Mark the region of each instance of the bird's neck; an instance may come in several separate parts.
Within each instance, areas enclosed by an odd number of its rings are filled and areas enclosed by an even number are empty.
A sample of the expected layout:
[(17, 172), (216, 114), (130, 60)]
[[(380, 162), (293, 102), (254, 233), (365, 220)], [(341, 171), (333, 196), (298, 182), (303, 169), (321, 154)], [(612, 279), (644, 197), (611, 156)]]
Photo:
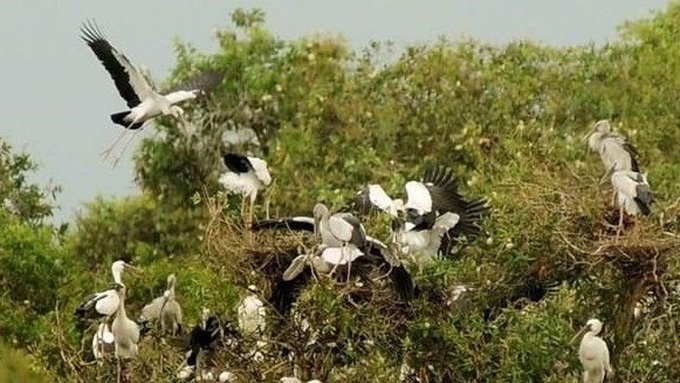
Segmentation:
[(122, 318), (127, 318), (125, 307), (125, 296), (126, 295), (122, 294), (118, 296), (120, 300), (117, 312), (117, 315), (121, 317)]
[(166, 100), (171, 104), (175, 104), (187, 100), (196, 98), (196, 97), (195, 93), (190, 91), (180, 90), (181, 91), (176, 91), (165, 95)]
[(114, 270), (112, 271), (114, 282), (118, 284), (122, 284), (122, 281), (121, 276), (122, 272), (119, 270)]

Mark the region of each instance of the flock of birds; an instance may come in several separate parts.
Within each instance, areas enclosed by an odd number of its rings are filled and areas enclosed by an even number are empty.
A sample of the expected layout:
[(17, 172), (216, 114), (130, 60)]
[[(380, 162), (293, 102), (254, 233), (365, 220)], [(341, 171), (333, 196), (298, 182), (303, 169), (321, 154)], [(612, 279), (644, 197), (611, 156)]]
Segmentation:
[[(314, 233), (315, 245), (310, 252), (296, 256), (276, 284), (268, 300), (272, 307), (284, 315), (296, 301), (295, 292), (313, 276), (324, 274), (349, 280), (353, 275), (368, 281), (367, 270), (380, 270), (388, 274), (399, 297), (407, 302), (420, 294), (411, 277), (412, 270), (425, 268), (435, 257), (447, 257), (457, 252), (466, 243), (482, 234), (481, 222), (491, 211), (484, 198), (465, 199), (458, 190), (458, 180), (450, 169), (440, 166), (428, 167), (420, 180), (411, 180), (404, 185), (406, 200), (390, 197), (380, 185), (371, 184), (362, 189), (344, 211), (332, 212), (322, 203), (315, 204), (310, 217), (291, 217), (253, 221), (253, 211), (258, 193), (272, 182), (265, 160), (236, 153), (227, 153), (222, 157), (226, 170), (219, 180), (228, 193), (243, 195), (242, 213), (254, 231), (273, 229), (299, 230)], [(139, 273), (141, 269), (117, 260), (111, 267), (114, 281), (110, 289), (88, 296), (75, 312), (81, 320), (96, 319), (97, 328), (92, 338), (92, 353), (98, 362), (112, 354), (117, 359), (117, 376), (120, 383), (123, 360), (137, 357), (140, 338), (154, 322), (160, 325), (161, 334), (178, 334), (183, 332), (182, 310), (175, 297), (176, 275), (169, 275), (165, 292), (144, 307), (136, 323), (125, 311), (126, 286), (122, 281), (123, 272)], [(204, 89), (180, 90), (164, 95), (157, 93), (134, 64), (107, 41), (94, 23), (88, 22), (82, 28), (83, 38), (111, 76), (119, 93), (131, 109), (111, 115), (111, 120), (129, 131), (139, 131), (147, 121), (161, 115), (169, 115), (184, 123), (184, 114), (178, 103), (194, 99), (203, 93)], [(610, 176), (615, 200), (620, 208), (617, 238), (623, 230), (624, 215), (650, 214), (653, 198), (646, 176), (640, 172), (637, 151), (626, 139), (612, 131), (608, 120), (596, 122), (588, 137), (588, 147), (600, 155), (606, 170), (603, 180)], [(266, 343), (264, 333), (267, 306), (257, 295), (253, 285), (251, 294), (244, 299), (238, 309), (238, 332), (205, 309), (200, 323), (191, 330), (185, 359), (177, 373), (178, 378), (215, 378), (196, 374), (200, 353), (230, 333), (233, 339), (247, 335), (262, 336), (257, 345)], [(583, 335), (578, 353), (584, 369), (583, 378), (585, 383), (602, 382), (606, 374), (612, 374), (607, 345), (599, 336), (603, 322), (591, 318), (574, 340)], [(390, 217), (390, 237), (386, 244), (367, 234), (361, 218), (373, 210)], [(235, 374), (224, 370), (217, 379), (222, 382), (235, 381)], [(301, 382), (296, 377), (285, 377), (280, 382)], [(261, 357), (256, 347), (250, 355), (254, 358)], [(246, 198), (249, 211), (245, 214)]]

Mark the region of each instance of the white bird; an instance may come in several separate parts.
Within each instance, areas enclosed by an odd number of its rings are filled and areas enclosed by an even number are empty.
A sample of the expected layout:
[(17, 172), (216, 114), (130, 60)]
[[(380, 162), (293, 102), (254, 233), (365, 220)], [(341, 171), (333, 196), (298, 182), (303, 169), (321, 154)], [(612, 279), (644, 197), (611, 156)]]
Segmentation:
[(115, 352), (114, 336), (110, 329), (109, 325), (105, 322), (101, 322), (96, 332), (93, 337), (92, 342), (92, 350), (95, 360), (100, 361), (105, 358), (109, 355)]
[(653, 202), (653, 198), (650, 186), (645, 175), (637, 172), (623, 170), (613, 172), (611, 179), (612, 185), (616, 194), (619, 206), (619, 218), (618, 233), (620, 233), (623, 227), (623, 212), (632, 215), (637, 215), (640, 213), (647, 215), (651, 214), (651, 205)]
[(602, 322), (597, 319), (589, 319), (586, 324), (574, 337), (570, 343), (573, 343), (579, 336), (585, 332), (581, 341), (579, 349), (579, 358), (583, 367), (583, 383), (601, 383), (605, 380), (605, 375), (611, 375), (613, 371), (610, 364), (609, 351), (606, 342), (598, 336), (602, 328)]
[[(228, 153), (223, 156), (223, 161), (228, 170), (219, 177), (219, 181), (229, 193), (239, 194), (245, 197), (249, 198), (249, 222), (252, 222), (253, 209), (258, 192), (263, 189), (271, 183), (271, 176), (268, 170), (266, 161), (256, 157), (251, 157), (236, 153)], [(243, 214), (244, 205), (242, 203), (241, 208), (241, 213)]]
[[(86, 297), (76, 309), (75, 314), (82, 318), (100, 318), (102, 317), (107, 318), (115, 314), (119, 306), (119, 297), (115, 288), (110, 289), (102, 292), (92, 294)], [(111, 270), (115, 284), (122, 284), (122, 275), (125, 270), (133, 272), (142, 272), (136, 267), (132, 266), (121, 260), (112, 263)]]
[(116, 290), (119, 296), (119, 304), (115, 318), (112, 324), (112, 332), (114, 337), (115, 351), (115, 355), (117, 359), (117, 368), (118, 382), (120, 382), (121, 368), (121, 360), (135, 358), (138, 352), (138, 343), (140, 335), (140, 329), (138, 324), (132, 320), (128, 318), (125, 309), (125, 301), (126, 287), (122, 284), (117, 284)]
[(167, 287), (162, 296), (156, 298), (149, 304), (143, 307), (139, 322), (143, 322), (159, 320), (161, 325), (161, 331), (164, 335), (166, 329), (170, 329), (174, 335), (182, 332), (182, 312), (180, 304), (175, 299), (175, 292), (176, 278), (174, 274), (170, 274), (167, 278)]
[[(122, 126), (127, 130), (103, 153), (108, 154), (128, 130), (140, 131), (145, 122), (160, 115), (169, 115), (183, 121), (183, 110), (177, 104), (187, 100), (191, 100), (203, 94), (204, 89), (179, 90), (163, 95), (156, 92), (144, 76), (141, 70), (122, 53), (112, 46), (105, 38), (96, 24), (89, 21), (81, 27), (82, 36), (81, 37), (94, 53), (110, 75), (120, 95), (126, 102), (129, 110), (112, 114), (111, 119), (114, 123)], [(216, 72), (209, 75), (214, 78), (204, 80), (214, 86), (217, 81)]]
[(259, 335), (263, 335), (266, 327), (266, 308), (262, 300), (255, 294), (258, 290), (256, 286), (252, 285), (247, 287), (251, 293), (244, 298), (237, 308), (238, 324), (239, 328), (244, 335), (248, 336)]
[(622, 136), (611, 131), (611, 124), (607, 119), (599, 121), (594, 125), (588, 138), (588, 145), (591, 151), (599, 154), (606, 172), (613, 168), (613, 171), (621, 171), (619, 170), (639, 172), (638, 153), (635, 147)]
[(357, 194), (354, 205), (366, 212), (372, 205), (396, 218), (401, 214), (405, 216), (404, 222), (397, 225), (402, 227), (403, 231), (416, 231), (432, 229), (438, 217), (447, 212), (451, 212), (459, 216), (459, 221), (447, 231), (442, 238), (438, 252), (445, 255), (449, 254), (456, 243), (460, 242), (462, 237), (473, 238), (481, 236), (481, 220), (489, 214), (489, 208), (486, 201), (482, 198), (467, 200), (458, 192), (458, 181), (450, 169), (440, 166), (431, 166), (426, 169), (421, 181), (409, 181), (404, 186), (407, 198), (405, 203), (400, 199), (393, 199), (384, 191), (380, 185), (374, 184), (369, 185)]
[(447, 212), (436, 218), (434, 223), (431, 228), (425, 228), (411, 227), (410, 231), (405, 228), (397, 229), (394, 234), (395, 239), (401, 247), (402, 252), (408, 256), (413, 263), (419, 267), (423, 267), (433, 260), (437, 255), (441, 246), (444, 235), (452, 229), (459, 222), (460, 218), (457, 214), (451, 212)]

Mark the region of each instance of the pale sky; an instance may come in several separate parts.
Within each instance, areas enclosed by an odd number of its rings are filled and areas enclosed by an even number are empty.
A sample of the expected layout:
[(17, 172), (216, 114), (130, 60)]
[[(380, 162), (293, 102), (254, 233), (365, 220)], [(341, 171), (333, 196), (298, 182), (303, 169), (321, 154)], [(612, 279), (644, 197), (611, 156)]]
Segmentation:
[[(165, 79), (174, 63), (173, 38), (178, 37), (193, 44), (204, 52), (213, 52), (217, 47), (212, 31), (217, 27), (229, 25), (229, 12), (238, 7), (258, 7), (266, 11), (268, 27), (281, 38), (295, 38), (319, 31), (341, 34), (357, 49), (374, 40), (392, 40), (400, 47), (410, 43), (431, 41), (442, 35), (452, 39), (470, 37), (497, 44), (520, 39), (529, 39), (555, 45), (567, 45), (591, 42), (601, 43), (616, 38), (616, 28), (624, 21), (649, 15), (651, 10), (664, 9), (668, 1), (656, 0), (317, 0), (204, 0), (200, 1), (178, 0), (169, 1), (131, 0), (102, 1), (82, 0), (49, 1), (3, 0), (0, 15), (0, 83), (4, 92), (0, 108), (0, 136), (8, 140), (16, 149), (28, 152), (42, 167), (34, 179), (41, 184), (54, 183), (62, 185), (63, 191), (56, 202), (61, 208), (54, 213), (56, 222), (71, 220), (82, 202), (92, 200), (96, 195), (119, 196), (136, 193), (138, 189), (133, 182), (132, 146), (127, 149), (117, 167), (113, 168), (100, 157), (100, 152), (109, 146), (122, 131), (108, 120), (111, 113), (124, 110), (125, 106), (108, 75), (90, 50), (79, 38), (79, 27), (86, 18), (95, 18), (109, 41), (139, 65), (149, 69), (157, 81)], [(153, 134), (153, 129), (144, 129), (147, 136)], [(141, 133), (132, 145), (140, 143)]]

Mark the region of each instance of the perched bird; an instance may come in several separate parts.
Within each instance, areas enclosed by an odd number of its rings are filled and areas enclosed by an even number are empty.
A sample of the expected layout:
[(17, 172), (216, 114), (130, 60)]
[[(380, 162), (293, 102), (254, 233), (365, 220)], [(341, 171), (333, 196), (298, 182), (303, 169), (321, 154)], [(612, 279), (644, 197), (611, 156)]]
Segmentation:
[(117, 360), (118, 381), (120, 382), (121, 370), (121, 364), (122, 360), (136, 358), (138, 351), (138, 345), (140, 334), (140, 329), (138, 324), (127, 317), (125, 306), (125, 301), (126, 287), (122, 284), (116, 284), (116, 291), (119, 297), (119, 304), (115, 318), (112, 324), (112, 332), (114, 337), (115, 353)]
[[(75, 310), (75, 315), (80, 318), (81, 322), (91, 318), (108, 320), (108, 318), (115, 314), (119, 306), (119, 295), (115, 287), (102, 292), (92, 294), (86, 297)], [(122, 284), (122, 275), (125, 270), (135, 273), (142, 272), (139, 268), (132, 266), (121, 260), (112, 263), (111, 270), (115, 284)]]
[(263, 302), (256, 294), (258, 290), (256, 286), (249, 284), (248, 289), (250, 293), (242, 300), (237, 309), (238, 322), (238, 326), (244, 336), (248, 336), (263, 335), (266, 327), (266, 308)]
[[(185, 359), (178, 369), (177, 377), (180, 379), (187, 379), (194, 375), (198, 367), (201, 351), (209, 349), (216, 342), (225, 336), (225, 326), (222, 326), (218, 316), (211, 312), (211, 310), (205, 308), (202, 310), (201, 321), (202, 322), (193, 327), (189, 335), (188, 348)], [(231, 336), (235, 336), (236, 332), (227, 328)]]
[[(228, 153), (223, 156), (223, 162), (228, 170), (219, 177), (219, 181), (229, 193), (238, 194), (249, 198), (249, 208), (248, 223), (252, 222), (253, 211), (257, 193), (271, 183), (271, 176), (269, 172), (265, 161), (256, 157), (251, 157), (236, 153)], [(241, 208), (241, 213), (243, 214), (244, 205), (242, 203)]]
[(284, 271), (282, 279), (276, 283), (268, 300), (279, 313), (284, 314), (288, 312), (297, 295), (313, 275), (308, 265), (316, 272), (322, 274), (330, 274), (339, 266), (347, 266), (347, 276), (351, 274), (350, 263), (358, 266), (358, 272), (364, 280), (370, 281), (366, 274), (370, 268), (377, 268), (389, 274), (396, 291), (404, 301), (408, 301), (414, 297), (417, 289), (410, 275), (384, 243), (366, 234), (365, 228), (358, 218), (349, 212), (331, 214), (325, 205), (319, 203), (313, 208), (314, 217), (299, 216), (287, 218), (270, 219), (254, 222), (250, 229), (256, 231), (267, 229), (280, 229), (285, 228), (291, 230), (313, 232), (321, 241), (311, 254), (300, 254), (292, 260), (291, 265)]
[(601, 383), (605, 380), (605, 375), (611, 375), (613, 371), (610, 364), (609, 351), (606, 342), (598, 336), (602, 328), (602, 322), (597, 319), (589, 319), (586, 324), (572, 339), (570, 343), (573, 343), (579, 336), (585, 332), (581, 341), (579, 349), (579, 358), (583, 367), (583, 383)]
[[(217, 84), (221, 79), (221, 73), (215, 72), (202, 74), (201, 83), (202, 87), (188, 90), (179, 90), (163, 95), (156, 92), (137, 66), (130, 61), (126, 56), (111, 45), (94, 22), (88, 21), (81, 28), (82, 35), (81, 37), (94, 53), (110, 75), (121, 97), (125, 100), (129, 110), (115, 113), (110, 116), (112, 121), (128, 130), (139, 131), (145, 122), (160, 115), (170, 115), (183, 121), (183, 110), (177, 104), (187, 100), (192, 100), (203, 94), (206, 89)], [(108, 155), (123, 136), (125, 132), (104, 153)]]
[(111, 331), (110, 326), (105, 322), (100, 323), (96, 332), (93, 337), (92, 342), (92, 350), (95, 360), (100, 361), (115, 352), (114, 336)]
[(182, 330), (182, 312), (180, 304), (175, 300), (175, 292), (176, 278), (174, 274), (170, 274), (166, 280), (167, 287), (162, 296), (155, 298), (153, 301), (142, 308), (142, 314), (140, 317), (140, 323), (144, 323), (159, 320), (161, 325), (161, 333), (165, 333), (168, 328), (174, 334), (179, 334)]
[(654, 201), (649, 183), (647, 181), (646, 175), (632, 171), (623, 170), (619, 171), (614, 171), (611, 176), (612, 185), (616, 194), (619, 206), (619, 217), (618, 234), (623, 230), (623, 220), (624, 212), (631, 215), (637, 215), (640, 213), (647, 215), (651, 214), (651, 205)]
[(597, 122), (592, 128), (588, 137), (588, 146), (591, 151), (599, 154), (606, 171), (613, 169), (613, 171), (629, 171), (640, 172), (638, 161), (639, 154), (635, 147), (628, 141), (620, 135), (611, 131), (611, 125), (609, 121), (605, 119)]

